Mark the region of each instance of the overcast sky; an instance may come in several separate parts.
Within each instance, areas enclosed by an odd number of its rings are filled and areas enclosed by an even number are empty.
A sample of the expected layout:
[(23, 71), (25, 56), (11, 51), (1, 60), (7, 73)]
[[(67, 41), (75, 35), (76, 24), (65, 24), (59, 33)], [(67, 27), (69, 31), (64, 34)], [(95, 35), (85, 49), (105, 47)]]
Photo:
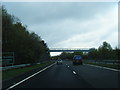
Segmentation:
[(3, 4), (9, 13), (14, 15), (20, 19), (20, 20), (23, 24), (29, 26), (27, 27), (29, 31), (32, 31), (39, 35), (47, 44), (49, 48), (51, 47), (55, 48), (59, 47), (60, 48), (91, 48), (93, 47), (98, 48), (101, 44), (102, 46), (103, 41), (107, 41), (114, 48), (119, 45), (118, 44), (118, 3), (114, 2), (5, 2), (1, 4)]

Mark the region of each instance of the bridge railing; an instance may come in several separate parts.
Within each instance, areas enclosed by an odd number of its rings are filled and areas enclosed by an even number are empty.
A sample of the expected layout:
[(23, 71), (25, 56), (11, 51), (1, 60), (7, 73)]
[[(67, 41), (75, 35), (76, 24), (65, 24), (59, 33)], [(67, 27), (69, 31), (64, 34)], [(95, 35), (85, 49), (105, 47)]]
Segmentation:
[(87, 48), (51, 48), (50, 47), (49, 52), (89, 52), (91, 50)]
[(50, 50), (89, 50), (89, 48), (50, 48)]

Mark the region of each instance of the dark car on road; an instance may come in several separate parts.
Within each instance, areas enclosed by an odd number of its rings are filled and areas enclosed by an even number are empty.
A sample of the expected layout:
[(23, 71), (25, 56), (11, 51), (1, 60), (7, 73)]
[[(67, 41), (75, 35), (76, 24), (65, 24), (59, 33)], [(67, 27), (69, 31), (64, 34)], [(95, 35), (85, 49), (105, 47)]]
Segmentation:
[(73, 65), (77, 65), (81, 64), (82, 65), (83, 64), (83, 60), (81, 56), (79, 55), (75, 55), (73, 58)]
[(58, 59), (57, 62), (57, 64), (62, 64), (64, 62), (60, 59)]

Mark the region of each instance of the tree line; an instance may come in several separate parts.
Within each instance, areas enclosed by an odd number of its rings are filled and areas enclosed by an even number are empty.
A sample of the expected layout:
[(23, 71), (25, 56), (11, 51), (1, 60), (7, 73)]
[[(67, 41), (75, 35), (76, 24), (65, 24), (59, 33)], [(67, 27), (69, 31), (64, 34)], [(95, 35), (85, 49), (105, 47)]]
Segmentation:
[(87, 56), (86, 54), (86, 58), (91, 59), (95, 59), (98, 60), (96, 59), (103, 60), (120, 60), (120, 55), (119, 57), (120, 53), (120, 49), (117, 48), (117, 47), (114, 49), (112, 48), (110, 44), (105, 41), (104, 40), (103, 44), (98, 47), (98, 49), (92, 48), (90, 52), (89, 52)]
[(49, 60), (50, 58), (50, 53), (48, 51), (49, 49), (47, 45), (42, 38), (35, 33), (34, 32), (30, 32), (27, 30), (27, 26), (22, 24), (18, 18), (13, 15), (9, 14), (6, 9), (2, 6), (1, 8), (2, 12), (2, 52), (14, 52), (15, 54), (15, 60), (14, 64), (19, 64), (34, 63), (39, 62), (45, 60)]
[(74, 53), (66, 52), (62, 52), (61, 55), (59, 55), (51, 58), (55, 59), (59, 58), (64, 59), (73, 59), (74, 55), (80, 55), (84, 58), (82, 59), (89, 59), (93, 60), (91, 59), (96, 60), (120, 60), (120, 49), (117, 48), (117, 47), (114, 49), (112, 48), (110, 44), (105, 41), (104, 40), (103, 44), (98, 47), (98, 49), (94, 48), (91, 48), (89, 52), (88, 53), (80, 52), (72, 52)]

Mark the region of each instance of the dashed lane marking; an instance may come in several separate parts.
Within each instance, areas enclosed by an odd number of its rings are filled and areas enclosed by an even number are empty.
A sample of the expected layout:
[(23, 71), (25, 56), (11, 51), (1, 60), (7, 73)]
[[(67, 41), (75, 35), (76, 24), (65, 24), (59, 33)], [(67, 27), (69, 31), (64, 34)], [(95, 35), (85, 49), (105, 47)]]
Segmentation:
[(75, 70), (74, 72), (73, 70), (73, 74), (76, 74)]

